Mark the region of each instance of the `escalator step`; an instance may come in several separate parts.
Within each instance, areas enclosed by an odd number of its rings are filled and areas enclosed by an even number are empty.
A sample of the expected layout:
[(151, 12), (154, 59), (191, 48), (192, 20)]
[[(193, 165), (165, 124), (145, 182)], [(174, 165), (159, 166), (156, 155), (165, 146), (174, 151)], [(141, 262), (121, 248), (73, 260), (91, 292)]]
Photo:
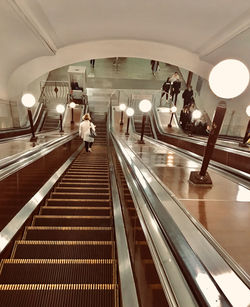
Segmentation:
[(111, 227), (52, 227), (34, 226), (36, 227), (29, 226), (31, 227), (26, 227), (23, 238), (25, 240), (58, 240), (62, 241), (66, 240), (77, 241), (91, 241), (95, 240), (100, 241), (106, 241), (113, 240), (113, 233)]
[(107, 182), (87, 182), (83, 183), (79, 182), (75, 183), (76, 182), (61, 182), (60, 184), (59, 182), (59, 187), (74, 187), (81, 188), (90, 187), (104, 188), (109, 189), (109, 183)]
[(50, 284), (95, 283), (116, 283), (116, 260), (108, 259), (34, 259), (3, 259), (0, 265), (0, 284), (37, 284), (46, 283)]
[(73, 226), (71, 227), (79, 226), (88, 227), (86, 226), (103, 227), (107, 227), (112, 226), (113, 222), (113, 220), (108, 216), (34, 216), (32, 226)]
[(26, 241), (16, 241), (14, 246), (13, 251), (11, 258), (42, 259), (113, 259), (115, 256), (115, 243), (112, 241)]
[(108, 184), (109, 183), (109, 179), (108, 177), (92, 178), (80, 178), (77, 176), (67, 176), (65, 175), (60, 182), (63, 183), (65, 182), (68, 183), (100, 183)]
[(99, 179), (108, 180), (109, 178), (110, 177), (106, 174), (91, 174), (93, 173), (89, 174), (75, 173), (68, 174), (68, 173), (64, 175), (64, 177), (65, 179), (70, 178), (74, 178), (83, 179), (81, 180), (86, 179)]
[(110, 199), (110, 193), (68, 193), (52, 192), (51, 194), (51, 198), (52, 198), (61, 199), (59, 198), (66, 199), (102, 199)]
[(107, 171), (95, 170), (97, 171), (83, 170), (85, 169), (81, 170), (73, 170), (69, 169), (66, 173), (68, 175), (72, 175), (76, 174), (74, 175), (89, 176), (91, 177), (96, 176), (108, 176), (108, 172)]
[(95, 207), (99, 206), (101, 207), (105, 206), (110, 207), (110, 200), (108, 199), (62, 199), (54, 198), (52, 199), (47, 199), (46, 203), (48, 207), (49, 206), (68, 206), (80, 206)]
[(57, 187), (53, 190), (56, 192), (61, 193), (88, 193), (95, 193), (93, 194), (100, 193), (109, 193), (110, 189), (105, 187), (100, 187), (94, 186), (96, 187)]
[(75, 215), (79, 216), (82, 215), (93, 216), (91, 215), (97, 216), (95, 215), (104, 216), (111, 216), (111, 208), (107, 207), (53, 207), (43, 206), (45, 207), (41, 207), (40, 214), (43, 215)]
[(0, 285), (0, 300), (2, 306), (20, 307), (22, 306), (43, 307), (47, 306), (51, 307), (66, 306), (74, 307), (87, 306), (96, 307), (100, 306), (105, 307), (118, 307), (118, 286), (111, 284), (59, 284), (49, 284), (41, 285), (29, 284), (27, 285)]
[(91, 166), (87, 165), (85, 166), (71, 165), (69, 169), (72, 170), (81, 170), (96, 171), (103, 171), (108, 172), (109, 167), (108, 165), (106, 166), (101, 165), (95, 166)]

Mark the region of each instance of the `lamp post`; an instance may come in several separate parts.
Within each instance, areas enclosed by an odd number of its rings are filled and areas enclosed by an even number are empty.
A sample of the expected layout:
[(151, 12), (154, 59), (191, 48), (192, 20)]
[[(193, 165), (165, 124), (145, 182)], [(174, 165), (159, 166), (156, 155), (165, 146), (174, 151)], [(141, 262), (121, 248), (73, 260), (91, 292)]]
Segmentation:
[(60, 114), (60, 132), (64, 132), (64, 130), (62, 128), (62, 114), (64, 113), (65, 109), (64, 105), (60, 104), (59, 103), (56, 107), (56, 111)]
[(71, 101), (69, 105), (71, 109), (71, 117), (72, 115), (71, 120), (71, 124), (74, 124), (74, 116), (73, 112), (76, 105), (75, 102), (72, 101), (72, 103)]
[(193, 130), (195, 125), (195, 121), (201, 118), (202, 113), (201, 112), (201, 111), (196, 109), (196, 110), (193, 111), (192, 116), (192, 120), (190, 126), (190, 130), (188, 134), (188, 136), (192, 136), (193, 134)]
[(140, 100), (139, 107), (140, 111), (144, 112), (143, 113), (142, 124), (141, 133), (141, 137), (139, 141), (138, 139), (138, 143), (141, 144), (145, 144), (145, 142), (143, 140), (144, 131), (145, 127), (146, 117), (146, 113), (148, 113), (151, 109), (152, 105), (151, 101), (150, 101), (146, 99), (145, 99), (141, 101)]
[(121, 125), (125, 124), (123, 122), (123, 111), (125, 111), (127, 106), (123, 103), (119, 105), (120, 111), (121, 109), (121, 114), (120, 125)]
[[(246, 66), (241, 62), (237, 60), (232, 59), (228, 59), (221, 62), (216, 65), (211, 71), (209, 77), (209, 85), (214, 94), (221, 98), (227, 99), (234, 98), (238, 96), (247, 88), (249, 81), (249, 72)], [(218, 105), (213, 119), (212, 126), (208, 139), (202, 164), (200, 172), (195, 171), (191, 172), (190, 176), (189, 181), (194, 184), (205, 185), (212, 185), (212, 180), (207, 172), (207, 168), (210, 160), (212, 156), (215, 144), (223, 121), (226, 110), (226, 103), (222, 100)]]
[(127, 135), (128, 137), (129, 133), (129, 127), (130, 119), (134, 114), (134, 109), (130, 107), (128, 107), (126, 111), (127, 119), (127, 129), (125, 135)]
[(31, 142), (35, 142), (37, 140), (37, 136), (36, 138), (35, 135), (34, 129), (32, 116), (31, 109), (35, 104), (35, 97), (31, 94), (27, 93), (23, 95), (21, 99), (22, 104), (26, 107), (28, 111), (28, 115), (30, 123), (32, 136), (30, 139)]
[[(247, 147), (247, 145), (248, 147), (247, 142), (250, 137), (250, 119), (249, 119), (247, 127), (242, 143), (239, 143), (239, 146), (243, 147)], [(250, 116), (250, 105), (248, 105), (246, 109), (246, 113), (249, 118)]]
[(175, 105), (171, 107), (170, 110), (171, 114), (170, 121), (168, 125), (168, 127), (170, 127), (171, 129), (172, 125), (171, 122), (172, 124), (173, 114), (177, 111), (177, 107)]

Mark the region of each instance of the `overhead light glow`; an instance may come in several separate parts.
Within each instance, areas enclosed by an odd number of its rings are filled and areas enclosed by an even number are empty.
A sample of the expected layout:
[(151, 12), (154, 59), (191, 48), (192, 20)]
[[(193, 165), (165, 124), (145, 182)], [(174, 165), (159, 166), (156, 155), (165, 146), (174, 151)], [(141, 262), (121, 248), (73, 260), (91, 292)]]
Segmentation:
[(34, 96), (32, 94), (28, 93), (27, 93), (23, 95), (21, 99), (22, 104), (26, 107), (29, 108), (33, 107), (34, 106), (36, 101)]
[(119, 107), (121, 111), (125, 111), (125, 110), (127, 106), (123, 103), (119, 105)]
[(60, 104), (59, 103), (56, 107), (56, 111), (61, 114), (65, 111), (65, 109), (64, 105)]
[(243, 92), (247, 87), (249, 83), (249, 73), (248, 69), (245, 64), (238, 60), (232, 59), (228, 59), (218, 63), (218, 64), (214, 66), (210, 73), (209, 78), (209, 85), (214, 94), (219, 97), (227, 99), (236, 97), (243, 93)]
[(130, 107), (128, 107), (126, 111), (126, 115), (130, 117), (134, 115), (134, 109)]
[(145, 99), (141, 100), (143, 101), (140, 101), (139, 105), (139, 109), (144, 113), (146, 113), (150, 111), (152, 106), (152, 104), (149, 100)]

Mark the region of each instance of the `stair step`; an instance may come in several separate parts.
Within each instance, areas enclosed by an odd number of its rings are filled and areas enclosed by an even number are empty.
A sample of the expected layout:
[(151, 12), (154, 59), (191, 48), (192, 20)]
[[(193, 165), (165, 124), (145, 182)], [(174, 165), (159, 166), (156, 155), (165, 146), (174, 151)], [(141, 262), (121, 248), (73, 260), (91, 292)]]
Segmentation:
[(87, 165), (71, 165), (70, 170), (88, 170), (93, 171), (91, 170), (95, 171), (106, 170), (104, 171), (108, 172), (108, 168), (109, 166), (100, 165), (90, 166), (89, 164)]
[(109, 189), (109, 182), (81, 182), (83, 183), (79, 182), (75, 183), (76, 182), (60, 182), (58, 187), (72, 187), (83, 188), (87, 187), (91, 188), (93, 187), (104, 188)]
[(64, 199), (66, 198), (58, 199), (55, 198), (51, 199), (51, 198), (46, 201), (47, 206), (81, 206), (79, 207), (85, 206), (90, 207), (88, 206), (95, 207), (99, 206), (101, 207), (105, 206), (110, 207), (110, 200), (108, 199)]
[(54, 215), (56, 216), (34, 216), (32, 226), (73, 226), (71, 227), (79, 226), (86, 227), (90, 226), (97, 227), (108, 227), (113, 225), (113, 223), (112, 219), (108, 216), (60, 216)]
[(44, 283), (48, 284), (89, 283), (116, 283), (116, 260), (110, 259), (3, 259), (0, 265), (0, 284), (38, 284)]
[(96, 170), (84, 170), (86, 169), (79, 170), (81, 169), (77, 170), (73, 170), (69, 169), (66, 173), (68, 175), (76, 174), (83, 175), (93, 175), (91, 176), (97, 175), (108, 176), (108, 171)]
[(41, 259), (109, 259), (113, 259), (115, 255), (115, 243), (112, 241), (36, 241), (32, 240), (28, 241), (22, 241), (16, 241), (11, 258)]
[(94, 193), (96, 195), (98, 192), (98, 196), (100, 194), (109, 194), (110, 189), (105, 187), (69, 187), (59, 187), (61, 186), (57, 187), (53, 190), (57, 193), (77, 193), (90, 194)]
[(92, 241), (96, 240), (101, 241), (106, 241), (113, 240), (113, 233), (111, 227), (54, 227), (34, 226), (26, 227), (23, 238), (23, 240), (47, 240), (74, 241)]
[(91, 306), (114, 307), (118, 307), (118, 286), (111, 284), (54, 284), (32, 284), (28, 285), (0, 285), (0, 297), (1, 305), (15, 307), (25, 306), (40, 307), (47, 306), (51, 307), (66, 306)]
[(60, 198), (65, 199), (69, 198), (70, 199), (110, 199), (110, 193), (74, 193), (56, 192), (52, 192), (51, 194), (51, 198), (55, 198), (60, 199)]
[(53, 207), (43, 206), (45, 207), (41, 207), (40, 214), (43, 215), (72, 215), (70, 216), (75, 215), (79, 216), (82, 215), (93, 216), (91, 215), (97, 216), (95, 215), (104, 216), (111, 216), (111, 208), (109, 207)]
[(102, 183), (106, 184), (109, 183), (109, 178), (107, 176), (102, 178), (101, 177), (99, 178), (79, 178), (79, 176), (69, 176), (65, 175), (60, 182), (62, 183), (65, 182), (85, 183)]
[(72, 178), (72, 179), (76, 178), (84, 180), (97, 179), (104, 179), (102, 180), (107, 181), (109, 178), (109, 176), (104, 174), (90, 174), (74, 173), (66, 173), (64, 176), (65, 179)]

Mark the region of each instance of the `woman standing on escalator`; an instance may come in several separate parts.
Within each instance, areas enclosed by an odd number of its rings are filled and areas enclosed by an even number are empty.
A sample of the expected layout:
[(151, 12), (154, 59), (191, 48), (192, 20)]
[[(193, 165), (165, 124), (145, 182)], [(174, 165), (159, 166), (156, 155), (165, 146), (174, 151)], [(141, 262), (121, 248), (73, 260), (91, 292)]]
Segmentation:
[(91, 127), (94, 132), (96, 126), (91, 122), (91, 118), (89, 114), (87, 113), (83, 116), (83, 120), (81, 123), (79, 127), (79, 135), (83, 140), (85, 143), (85, 148), (86, 152), (91, 152), (92, 150), (91, 148), (93, 144), (94, 140), (94, 138), (90, 136), (90, 129)]

